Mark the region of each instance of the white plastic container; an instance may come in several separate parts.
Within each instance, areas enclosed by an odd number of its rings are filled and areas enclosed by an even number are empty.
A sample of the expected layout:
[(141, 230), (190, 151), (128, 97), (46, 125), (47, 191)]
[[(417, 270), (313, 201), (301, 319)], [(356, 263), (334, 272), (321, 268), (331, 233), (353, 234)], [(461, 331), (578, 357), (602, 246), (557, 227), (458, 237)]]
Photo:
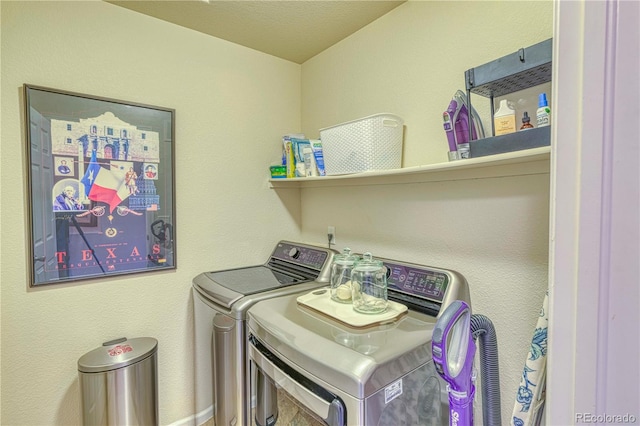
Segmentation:
[(373, 170), (380, 170), (401, 168), (402, 162), (403, 132), (403, 119), (393, 114), (382, 113), (347, 122), (320, 130), (320, 138), (322, 142), (326, 175), (334, 175), (355, 173)]
[(503, 99), (500, 103), (499, 109), (494, 115), (494, 122), (495, 136), (497, 136), (516, 132), (516, 125), (515, 110), (509, 106), (507, 100)]

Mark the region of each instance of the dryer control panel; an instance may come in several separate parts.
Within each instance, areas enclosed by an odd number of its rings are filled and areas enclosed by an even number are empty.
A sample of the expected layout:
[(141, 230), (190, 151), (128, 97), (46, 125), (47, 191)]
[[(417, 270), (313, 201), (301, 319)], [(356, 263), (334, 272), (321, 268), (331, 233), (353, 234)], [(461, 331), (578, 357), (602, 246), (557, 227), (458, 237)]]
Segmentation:
[(417, 264), (401, 262), (387, 259), (381, 259), (387, 269), (387, 283), (389, 299), (406, 305), (410, 308), (436, 317), (448, 304), (457, 299), (468, 300), (469, 296), (468, 285), (465, 278), (460, 274), (454, 271)]
[(387, 273), (388, 287), (405, 293), (439, 302), (443, 301), (449, 280), (447, 273), (427, 269), (389, 263), (384, 263), (388, 271)]

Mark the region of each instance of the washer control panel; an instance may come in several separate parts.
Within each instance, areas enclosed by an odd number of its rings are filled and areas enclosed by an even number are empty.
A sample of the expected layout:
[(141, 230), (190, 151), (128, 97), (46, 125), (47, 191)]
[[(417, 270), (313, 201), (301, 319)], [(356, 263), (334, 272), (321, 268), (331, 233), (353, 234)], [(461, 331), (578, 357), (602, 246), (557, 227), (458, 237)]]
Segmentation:
[(329, 256), (329, 251), (325, 249), (287, 242), (281, 241), (277, 245), (271, 257), (270, 262), (276, 259), (284, 261), (320, 271), (324, 266)]

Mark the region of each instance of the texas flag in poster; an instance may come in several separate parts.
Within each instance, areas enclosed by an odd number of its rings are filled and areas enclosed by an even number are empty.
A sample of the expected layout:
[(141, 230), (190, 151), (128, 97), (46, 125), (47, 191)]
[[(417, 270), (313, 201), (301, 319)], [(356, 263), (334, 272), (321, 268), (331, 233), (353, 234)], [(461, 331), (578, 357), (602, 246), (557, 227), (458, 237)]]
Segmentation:
[(113, 166), (109, 169), (102, 167), (97, 161), (95, 149), (91, 157), (90, 163), (84, 176), (81, 180), (85, 187), (85, 195), (91, 200), (107, 203), (110, 207), (110, 214), (123, 201), (131, 194), (126, 186), (125, 181), (125, 171)]

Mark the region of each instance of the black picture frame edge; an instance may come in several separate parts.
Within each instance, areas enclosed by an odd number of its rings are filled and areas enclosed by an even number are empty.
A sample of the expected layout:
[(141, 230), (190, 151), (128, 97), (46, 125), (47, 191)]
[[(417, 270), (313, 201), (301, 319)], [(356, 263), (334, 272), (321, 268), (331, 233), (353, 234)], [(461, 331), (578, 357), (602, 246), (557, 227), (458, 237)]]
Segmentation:
[[(29, 289), (35, 289), (82, 281), (105, 279), (111, 277), (176, 270), (178, 265), (176, 226), (176, 209), (177, 211), (175, 160), (175, 129), (176, 109), (132, 101), (125, 101), (119, 99), (59, 89), (27, 83), (22, 83), (22, 109), (24, 123), (22, 141), (25, 151), (24, 163), (26, 178), (26, 194), (25, 198), (27, 214), (26, 219), (27, 256), (26, 263), (28, 271), (28, 285)], [(54, 94), (72, 96), (84, 99), (109, 102), (121, 105), (150, 109), (169, 113), (171, 118), (170, 134), (171, 172), (171, 216), (173, 224), (172, 229), (172, 246), (173, 262), (172, 266), (147, 270), (114, 272), (107, 275), (86, 276), (66, 278), (58, 281), (36, 283), (35, 257), (33, 227), (33, 218), (34, 218), (32, 201), (33, 193), (33, 180), (31, 168), (32, 161), (31, 154), (30, 98), (29, 93), (31, 89)]]

